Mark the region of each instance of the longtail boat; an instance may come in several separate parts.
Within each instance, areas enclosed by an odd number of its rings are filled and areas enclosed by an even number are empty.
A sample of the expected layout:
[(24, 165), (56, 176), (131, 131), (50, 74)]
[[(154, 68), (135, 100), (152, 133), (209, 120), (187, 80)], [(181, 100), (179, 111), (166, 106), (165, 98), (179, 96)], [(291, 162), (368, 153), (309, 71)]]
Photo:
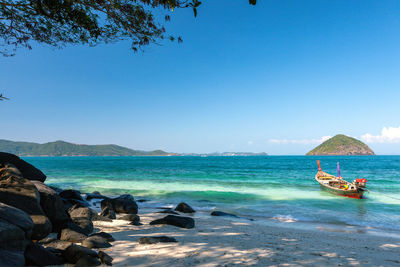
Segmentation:
[(337, 164), (338, 176), (335, 176), (322, 171), (319, 159), (318, 161), (317, 159), (318, 171), (315, 177), (316, 181), (320, 184), (321, 188), (331, 193), (346, 197), (352, 198), (361, 199), (365, 191), (367, 180), (362, 178), (356, 179), (351, 183), (343, 179), (340, 174), (340, 170), (339, 163)]

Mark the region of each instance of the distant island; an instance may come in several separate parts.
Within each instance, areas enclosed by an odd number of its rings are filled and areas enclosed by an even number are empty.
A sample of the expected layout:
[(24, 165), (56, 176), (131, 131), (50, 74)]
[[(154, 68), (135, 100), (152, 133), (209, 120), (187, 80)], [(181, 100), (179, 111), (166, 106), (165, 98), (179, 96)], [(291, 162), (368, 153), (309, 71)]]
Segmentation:
[(339, 134), (329, 139), (307, 153), (306, 155), (375, 155), (374, 151), (371, 150), (367, 145), (360, 141), (354, 138), (341, 134)]
[(267, 156), (268, 154), (264, 152), (258, 152), (260, 153), (252, 152), (215, 152), (213, 153), (187, 153), (177, 154), (180, 156), (200, 156), (204, 157), (215, 156)]
[(197, 153), (171, 153), (160, 150), (149, 151), (135, 150), (113, 144), (101, 145), (95, 145), (75, 144), (63, 141), (50, 142), (42, 144), (30, 142), (18, 142), (0, 139), (0, 152), (6, 152), (21, 156), (200, 156), (204, 157), (209, 156), (265, 156), (269, 154), (263, 152), (259, 153), (247, 152), (223, 152), (205, 153), (201, 154)]
[(15, 154), (19, 156), (167, 156), (171, 154), (161, 150), (147, 151), (135, 150), (120, 146), (111, 144), (109, 145), (87, 145), (70, 143), (63, 141), (50, 142), (42, 144), (27, 142), (17, 142), (6, 140), (0, 140), (0, 151)]

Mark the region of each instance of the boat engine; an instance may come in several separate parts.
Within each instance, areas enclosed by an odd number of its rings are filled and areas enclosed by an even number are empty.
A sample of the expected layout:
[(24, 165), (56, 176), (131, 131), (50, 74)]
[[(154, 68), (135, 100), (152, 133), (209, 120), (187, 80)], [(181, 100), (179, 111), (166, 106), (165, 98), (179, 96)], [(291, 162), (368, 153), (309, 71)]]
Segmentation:
[(354, 182), (358, 187), (362, 187), (364, 188), (366, 187), (367, 179), (363, 178), (357, 178)]

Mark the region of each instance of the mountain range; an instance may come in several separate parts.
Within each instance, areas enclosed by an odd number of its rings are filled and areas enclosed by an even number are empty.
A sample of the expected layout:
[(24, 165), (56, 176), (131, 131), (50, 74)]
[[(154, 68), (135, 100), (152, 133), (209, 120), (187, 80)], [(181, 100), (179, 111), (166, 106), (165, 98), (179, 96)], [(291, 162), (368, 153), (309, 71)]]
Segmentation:
[(41, 144), (29, 142), (17, 142), (6, 140), (0, 140), (0, 151), (15, 154), (19, 156), (166, 156), (171, 154), (161, 150), (147, 151), (135, 150), (120, 146), (111, 144), (107, 145), (91, 145), (75, 144), (62, 141), (58, 141)]

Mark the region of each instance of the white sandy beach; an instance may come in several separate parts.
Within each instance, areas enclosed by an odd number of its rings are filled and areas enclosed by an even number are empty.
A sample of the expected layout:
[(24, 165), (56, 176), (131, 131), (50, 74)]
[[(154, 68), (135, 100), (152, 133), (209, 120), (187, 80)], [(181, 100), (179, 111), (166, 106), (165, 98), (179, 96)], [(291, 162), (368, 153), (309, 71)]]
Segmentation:
[[(118, 266), (276, 266), (400, 266), (400, 238), (376, 236), (363, 233), (320, 230), (303, 230), (285, 227), (278, 227), (268, 226), (245, 220), (235, 220), (224, 217), (213, 217), (204, 212), (197, 212), (192, 216), (195, 220), (196, 224), (195, 228), (189, 230), (166, 225), (162, 226), (149, 226), (150, 221), (165, 216), (166, 214), (155, 213), (151, 210), (141, 209), (139, 214), (143, 225), (139, 226), (130, 225), (128, 221), (116, 220), (112, 222), (95, 222), (95, 227), (99, 230), (112, 234), (116, 240), (111, 248), (104, 250), (114, 258), (113, 265)], [(138, 243), (139, 238), (146, 236), (160, 236), (163, 235), (176, 238), (179, 243), (163, 243), (144, 245)]]

